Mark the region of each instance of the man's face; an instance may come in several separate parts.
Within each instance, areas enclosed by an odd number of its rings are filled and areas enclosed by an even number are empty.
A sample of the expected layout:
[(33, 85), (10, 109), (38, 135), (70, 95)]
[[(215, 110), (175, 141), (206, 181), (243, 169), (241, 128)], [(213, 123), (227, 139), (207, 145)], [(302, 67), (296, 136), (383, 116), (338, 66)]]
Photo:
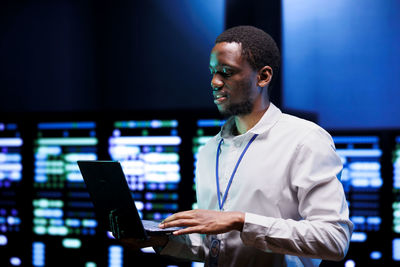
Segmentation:
[(210, 63), (209, 67), (212, 75), (211, 85), (213, 89), (214, 102), (217, 106), (221, 114), (226, 116), (239, 115), (245, 115), (250, 113), (253, 109), (254, 101), (258, 93), (257, 82), (257, 72), (253, 70), (249, 63), (247, 61), (242, 55), (242, 51), (241, 44), (233, 42), (232, 43), (222, 42), (215, 45), (211, 52), (210, 59)]

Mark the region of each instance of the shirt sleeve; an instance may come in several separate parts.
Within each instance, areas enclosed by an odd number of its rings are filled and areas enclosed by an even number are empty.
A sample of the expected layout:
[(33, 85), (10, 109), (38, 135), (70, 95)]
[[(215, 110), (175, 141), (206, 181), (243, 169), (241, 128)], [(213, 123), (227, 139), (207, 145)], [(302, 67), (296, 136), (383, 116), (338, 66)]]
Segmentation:
[(162, 255), (167, 255), (178, 258), (183, 259), (194, 261), (204, 261), (205, 255), (205, 248), (203, 245), (203, 239), (202, 235), (198, 234), (190, 234), (188, 235), (174, 236), (170, 235), (167, 245), (158, 252)]
[(342, 260), (347, 252), (352, 231), (353, 225), (349, 218), (349, 213), (343, 187), (338, 177), (342, 169), (342, 163), (334, 148), (332, 138), (323, 129), (315, 129), (308, 133), (303, 142), (298, 146), (289, 170), (289, 186), (297, 197), (298, 203), (298, 211), (302, 219), (298, 220), (267, 217), (250, 213), (245, 213), (245, 222), (241, 234), (241, 238), (245, 245), (252, 246), (264, 251), (269, 252), (285, 254), (330, 260)]

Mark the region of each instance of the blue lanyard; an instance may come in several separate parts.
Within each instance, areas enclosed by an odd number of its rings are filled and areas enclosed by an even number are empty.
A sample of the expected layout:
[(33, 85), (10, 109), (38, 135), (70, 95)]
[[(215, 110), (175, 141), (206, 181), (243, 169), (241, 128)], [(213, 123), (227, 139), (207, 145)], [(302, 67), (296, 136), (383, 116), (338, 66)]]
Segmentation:
[(224, 194), (222, 202), (221, 201), (220, 197), (219, 178), (218, 170), (219, 168), (219, 161), (220, 151), (223, 140), (224, 139), (221, 139), (218, 145), (216, 159), (216, 180), (217, 190), (218, 202), (220, 210), (222, 210), (224, 204), (227, 197), (227, 194), (229, 190), (235, 174), (240, 163), (242, 159), (248, 148), (258, 135), (259, 134), (254, 134), (242, 152), (236, 164), (231, 176)]

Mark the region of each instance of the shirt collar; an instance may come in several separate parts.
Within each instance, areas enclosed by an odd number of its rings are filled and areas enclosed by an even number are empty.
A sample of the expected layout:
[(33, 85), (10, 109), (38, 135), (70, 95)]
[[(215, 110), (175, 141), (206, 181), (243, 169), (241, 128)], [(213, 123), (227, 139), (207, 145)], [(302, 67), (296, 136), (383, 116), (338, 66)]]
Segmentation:
[[(282, 113), (280, 109), (276, 107), (273, 103), (270, 103), (270, 104), (267, 110), (261, 118), (254, 127), (247, 131), (244, 135), (246, 135), (250, 133), (255, 134), (261, 134), (271, 129), (279, 119), (280, 118)], [(234, 117), (232, 115), (226, 122), (222, 127), (220, 132), (217, 137), (220, 141), (221, 138), (232, 138), (234, 137), (232, 133), (233, 127), (237, 127), (235, 125)]]

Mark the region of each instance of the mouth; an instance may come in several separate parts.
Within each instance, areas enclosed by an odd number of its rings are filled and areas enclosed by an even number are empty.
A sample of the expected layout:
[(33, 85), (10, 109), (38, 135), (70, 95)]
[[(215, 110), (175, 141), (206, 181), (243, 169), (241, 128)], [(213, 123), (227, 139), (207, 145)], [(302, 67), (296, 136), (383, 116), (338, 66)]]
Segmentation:
[(223, 92), (218, 92), (213, 94), (214, 98), (214, 103), (216, 104), (220, 104), (225, 101), (227, 100), (228, 96), (229, 95)]

